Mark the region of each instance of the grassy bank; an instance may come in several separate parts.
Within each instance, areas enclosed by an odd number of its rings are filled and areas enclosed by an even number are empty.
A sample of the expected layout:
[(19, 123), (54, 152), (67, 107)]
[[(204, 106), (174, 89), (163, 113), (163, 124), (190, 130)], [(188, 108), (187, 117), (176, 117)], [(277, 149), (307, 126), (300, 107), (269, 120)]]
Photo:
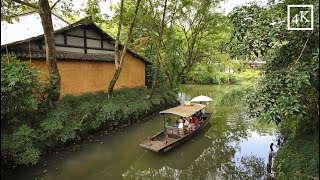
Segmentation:
[(319, 179), (319, 134), (311, 135), (300, 137), (293, 139), (289, 139), (287, 143), (283, 147), (278, 150), (277, 155), (275, 159), (275, 170), (277, 175), (277, 179)]
[(255, 82), (261, 79), (263, 75), (261, 73), (259, 70), (249, 69), (244, 70), (246, 71), (230, 73), (222, 72), (199, 71), (194, 72), (190, 72), (187, 76), (187, 83), (190, 84), (241, 84), (251, 82)]
[(8, 129), (1, 129), (1, 133), (2, 171), (8, 171), (19, 165), (25, 165), (36, 164), (43, 155), (54, 148), (66, 146), (72, 142), (79, 141), (91, 134), (104, 130), (130, 124), (132, 122), (144, 120), (149, 116), (168, 106), (173, 106), (176, 102), (176, 94), (165, 89), (157, 89), (155, 95), (150, 99), (146, 99), (147, 89), (143, 87), (139, 88), (115, 90), (113, 99), (108, 99), (107, 94), (102, 92), (94, 94), (85, 94), (78, 96), (74, 96), (68, 95), (58, 102), (57, 106), (53, 109), (47, 112), (38, 113), (31, 118), (14, 124)]

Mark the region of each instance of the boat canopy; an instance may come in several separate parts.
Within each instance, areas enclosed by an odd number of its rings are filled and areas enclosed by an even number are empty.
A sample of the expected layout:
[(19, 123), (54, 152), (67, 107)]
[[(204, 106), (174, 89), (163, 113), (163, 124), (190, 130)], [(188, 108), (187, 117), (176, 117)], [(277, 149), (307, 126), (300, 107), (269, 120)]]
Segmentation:
[(196, 112), (201, 110), (205, 108), (206, 106), (207, 105), (199, 104), (192, 103), (191, 106), (185, 106), (183, 105), (168, 109), (160, 112), (160, 114), (173, 114), (185, 117), (189, 117), (196, 113)]

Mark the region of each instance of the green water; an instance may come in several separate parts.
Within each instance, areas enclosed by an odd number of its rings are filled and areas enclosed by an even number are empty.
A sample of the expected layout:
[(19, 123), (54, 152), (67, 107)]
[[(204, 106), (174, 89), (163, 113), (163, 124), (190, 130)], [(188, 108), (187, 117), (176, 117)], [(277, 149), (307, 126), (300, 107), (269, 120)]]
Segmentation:
[[(162, 117), (159, 115), (154, 116), (147, 121), (132, 125), (111, 135), (102, 135), (93, 142), (84, 142), (75, 150), (66, 150), (49, 155), (45, 160), (35, 167), (18, 169), (10, 179), (43, 179), (47, 180), (56, 179), (61, 179), (65, 180), (72, 179), (95, 179), (99, 180), (106, 179), (199, 179), (263, 179), (265, 175), (270, 143), (276, 144), (276, 129), (274, 126), (261, 124), (247, 117), (245, 113), (236, 105), (218, 105), (219, 101), (223, 98), (224, 94), (240, 86), (214, 85), (215, 86), (194, 85), (186, 85), (181, 88), (180, 97), (180, 101), (189, 100), (198, 95), (207, 95), (214, 99), (214, 102), (207, 103), (206, 112), (214, 113), (207, 127), (201, 132), (187, 142), (163, 155), (158, 154), (140, 148), (139, 144), (149, 136), (161, 131), (163, 127)], [(278, 149), (274, 147), (275, 152)]]

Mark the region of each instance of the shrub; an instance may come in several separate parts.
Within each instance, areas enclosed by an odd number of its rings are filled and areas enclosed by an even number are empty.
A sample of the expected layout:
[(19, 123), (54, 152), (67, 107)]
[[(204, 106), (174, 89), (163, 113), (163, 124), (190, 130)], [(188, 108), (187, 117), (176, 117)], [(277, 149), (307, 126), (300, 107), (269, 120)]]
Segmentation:
[(175, 94), (165, 89), (157, 89), (155, 95), (150, 99), (146, 99), (146, 95), (148, 91), (146, 88), (134, 88), (132, 89), (124, 89), (116, 90), (112, 99), (108, 98), (107, 94), (100, 92), (93, 94), (87, 94), (76, 96), (68, 95), (58, 102), (57, 107), (49, 112), (47, 117), (41, 124), (41, 131), (43, 132), (44, 142), (50, 142), (45, 145), (48, 146), (52, 146), (76, 139), (84, 135), (97, 130), (106, 126), (120, 125), (123, 124), (128, 123), (128, 121), (140, 119), (146, 114), (152, 111), (158, 110), (160, 106), (166, 104), (171, 104), (176, 102)]
[(275, 159), (275, 165), (277, 173), (277, 179), (319, 179), (319, 135), (317, 134), (312, 136), (306, 136), (292, 139), (280, 149), (278, 150), (277, 155)]
[(2, 162), (6, 162), (12, 166), (19, 164), (35, 164), (39, 159), (40, 155), (40, 151), (37, 146), (38, 138), (38, 133), (33, 126), (36, 126), (34, 121), (34, 114), (37, 113), (38, 108), (42, 95), (42, 85), (37, 77), (38, 71), (32, 68), (29, 62), (20, 62), (13, 56), (9, 55), (1, 56), (1, 102), (2, 100), (1, 109), (1, 152)]
[(220, 84), (221, 83), (220, 76), (218, 73), (216, 74), (214, 74), (212, 78), (212, 83), (215, 84)]
[(229, 78), (228, 76), (229, 80), (229, 83), (234, 84), (242, 82), (241, 81), (240, 77), (238, 75), (231, 73), (228, 74)]
[(224, 84), (229, 83), (229, 77), (228, 73), (218, 73), (220, 74), (220, 78), (221, 84)]
[(245, 81), (250, 81), (248, 82), (256, 81), (260, 80), (262, 76), (260, 71), (258, 70), (249, 69), (247, 70), (242, 72), (238, 74), (239, 77)]
[(2, 100), (1, 108), (1, 114), (2, 124), (7, 128), (9, 124), (19, 123), (21, 121), (26, 121), (31, 114), (35, 112), (38, 108), (41, 92), (41, 84), (37, 76), (38, 71), (32, 68), (28, 62), (21, 62), (11, 55), (1, 56), (1, 102)]

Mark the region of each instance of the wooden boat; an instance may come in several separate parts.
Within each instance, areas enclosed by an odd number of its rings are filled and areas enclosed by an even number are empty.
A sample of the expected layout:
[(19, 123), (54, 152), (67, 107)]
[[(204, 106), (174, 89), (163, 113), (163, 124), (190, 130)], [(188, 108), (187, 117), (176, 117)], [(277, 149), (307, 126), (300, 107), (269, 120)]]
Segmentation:
[[(199, 118), (199, 123), (198, 127), (195, 127), (195, 129), (189, 133), (184, 133), (186, 132), (182, 129), (175, 128), (171, 126), (165, 126), (165, 119), (164, 122), (164, 130), (161, 132), (151, 137), (147, 140), (140, 144), (141, 147), (145, 149), (160, 153), (164, 153), (181, 144), (206, 127), (211, 116), (211, 113), (207, 113), (203, 114), (203, 118), (200, 120)], [(189, 117), (202, 110), (206, 107), (202, 104), (193, 104), (189, 106), (186, 106), (183, 105), (165, 110), (160, 112), (160, 114), (173, 114), (184, 117)]]

